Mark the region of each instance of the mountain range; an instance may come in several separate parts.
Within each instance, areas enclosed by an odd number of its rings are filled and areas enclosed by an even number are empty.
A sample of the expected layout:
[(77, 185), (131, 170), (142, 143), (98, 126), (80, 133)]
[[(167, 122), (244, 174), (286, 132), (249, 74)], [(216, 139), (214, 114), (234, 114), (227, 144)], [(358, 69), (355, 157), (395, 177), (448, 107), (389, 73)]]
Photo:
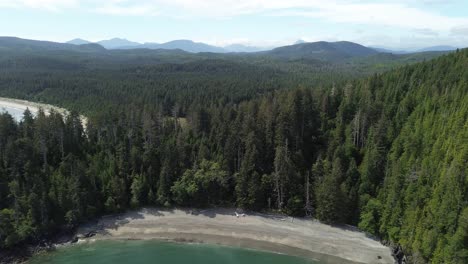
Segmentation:
[[(94, 42), (95, 43), (100, 45), (107, 49), (179, 49), (184, 51), (193, 53), (206, 52), (219, 53), (242, 52), (256, 52), (272, 50), (275, 47), (260, 47), (241, 44), (232, 44), (224, 47), (216, 46), (190, 40), (175, 40), (163, 43), (154, 43), (150, 42), (146, 43), (140, 43), (121, 38), (113, 38), (111, 39)], [(456, 47), (445, 45), (441, 45), (439, 46), (433, 46), (420, 49), (394, 49), (382, 46), (371, 46), (367, 47), (379, 52), (384, 53), (401, 54), (405, 54), (421, 52), (444, 51), (453, 51), (457, 49)], [(293, 43), (292, 47), (299, 44), (306, 44), (315, 43), (316, 52), (322, 48), (324, 43), (331, 43), (323, 41), (315, 42), (306, 42), (305, 40), (299, 39)], [(85, 40), (84, 39), (76, 38), (65, 43), (75, 45), (92, 44), (93, 42)], [(334, 43), (340, 43), (345, 45), (353, 42), (340, 41)], [(304, 46), (300, 46), (296, 47), (299, 49), (303, 48), (310, 49), (310, 47)], [(334, 47), (339, 49), (339, 44)], [(276, 51), (277, 52), (281, 53), (281, 49)], [(368, 54), (371, 51), (367, 51)]]
[(398, 54), (405, 54), (421, 52), (445, 51), (454, 51), (458, 49), (458, 47), (451, 46), (447, 45), (441, 45), (439, 46), (432, 46), (424, 48), (418, 49), (400, 49), (398, 50), (385, 47), (381, 46), (374, 46), (370, 47), (380, 52)]
[[(45, 51), (64, 50), (71, 51), (90, 52), (105, 51), (106, 49), (102, 46), (95, 43), (83, 42), (83, 44), (76, 45), (76, 44), (65, 43), (61, 43), (49, 41), (43, 41), (23, 39), (15, 37), (0, 37), (0, 51), (7, 51), (11, 50), (18, 51)], [(77, 38), (74, 43), (78, 43), (81, 41)]]
[(337, 61), (354, 57), (365, 57), (379, 53), (379, 52), (371, 48), (366, 47), (356, 43), (344, 41), (336, 42), (330, 42), (320, 41), (310, 43), (306, 42), (287, 46), (279, 47), (267, 52), (271, 56), (283, 59), (295, 60), (304, 58), (328, 61)]
[[(162, 51), (165, 55), (168, 58), (186, 53), (185, 59), (189, 55), (193, 56), (197, 53), (214, 53), (219, 58), (227, 56), (256, 56), (259, 58), (264, 57), (286, 61), (296, 60), (313, 61), (319, 61), (331, 63), (339, 63), (359, 59), (377, 61), (398, 59), (401, 53), (397, 53), (390, 50), (384, 50), (368, 47), (355, 43), (346, 41), (334, 42), (327, 42), (323, 41), (315, 42), (305, 42), (301, 41), (297, 44), (275, 48), (270, 50), (262, 50), (259, 48), (246, 46), (238, 44), (222, 47), (218, 47), (189, 40), (176, 40), (164, 43), (146, 43), (142, 44), (118, 38), (101, 41), (94, 43), (81, 39), (76, 39), (72, 40), (67, 43), (60, 43), (48, 41), (42, 41), (30, 40), (13, 37), (0, 37), (0, 51), (15, 52), (33, 52), (38, 53), (64, 51), (82, 52), (100, 54), (100, 56), (105, 56), (119, 53), (129, 56), (160, 56)], [(431, 47), (414, 53), (424, 54), (416, 58), (417, 61), (422, 56), (432, 56), (432, 54), (441, 54), (432, 50), (445, 49), (442, 53), (450, 51), (449, 47), (443, 47)], [(411, 56), (413, 53), (406, 52), (403, 55)], [(408, 57), (410, 60), (415, 58)]]
[[(234, 44), (223, 47), (215, 46), (199, 42), (195, 42), (191, 40), (175, 40), (163, 43), (141, 43), (135, 42), (120, 38), (115, 38), (111, 39), (94, 42), (100, 45), (107, 49), (178, 49), (193, 53), (206, 52), (220, 53), (239, 52), (255, 52), (265, 50), (270, 48), (263, 48), (251, 46), (240, 44)], [(69, 44), (80, 45), (93, 43), (83, 39), (76, 38), (65, 43)]]

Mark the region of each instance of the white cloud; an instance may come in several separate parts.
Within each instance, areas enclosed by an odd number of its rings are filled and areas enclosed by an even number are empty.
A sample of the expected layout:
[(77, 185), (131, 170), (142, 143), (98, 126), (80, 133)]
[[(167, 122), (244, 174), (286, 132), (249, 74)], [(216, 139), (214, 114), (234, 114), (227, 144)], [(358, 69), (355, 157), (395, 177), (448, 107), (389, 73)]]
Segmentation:
[(451, 29), (451, 35), (456, 36), (466, 36), (464, 37), (468, 36), (468, 26), (461, 26), (459, 27), (455, 27)]
[(439, 33), (431, 29), (427, 28), (423, 28), (421, 29), (414, 29), (413, 32), (419, 35), (425, 36), (429, 36), (434, 37), (439, 36)]
[(78, 7), (80, 0), (0, 0), (0, 8), (4, 7), (11, 8), (24, 8), (41, 9), (55, 12), (64, 9)]
[(116, 4), (106, 4), (108, 5), (101, 6), (94, 9), (93, 11), (99, 13), (104, 14), (115, 15), (138, 16), (155, 16), (159, 14), (158, 12), (153, 6), (144, 4), (145, 5), (129, 5), (123, 6)]
[(372, 25), (388, 26), (413, 29), (427, 28), (438, 31), (447, 31), (454, 27), (468, 23), (468, 18), (457, 18), (445, 16), (438, 14), (425, 11), (402, 4), (396, 4), (382, 3), (378, 4), (368, 3), (344, 3), (340, 4), (327, 2), (327, 3), (306, 8), (301, 10), (281, 10), (272, 14), (279, 16), (298, 16), (319, 18), (333, 22), (340, 23), (348, 23)]
[[(411, 29), (422, 29), (428, 28), (434, 31), (449, 31), (453, 28), (468, 24), (468, 17), (451, 17), (409, 6), (401, 1), (383, 2), (377, 3), (369, 1), (331, 0), (326, 1), (312, 0), (140, 0), (132, 2), (138, 2), (139, 6), (145, 6), (145, 9), (140, 9), (138, 15), (154, 15), (154, 9), (166, 11), (159, 13), (165, 16), (191, 18), (201, 17), (206, 18), (221, 18), (239, 16), (250, 14), (256, 14), (301, 17), (313, 17), (337, 23), (348, 23), (387, 26)], [(130, 13), (136, 13), (130, 8), (125, 8), (126, 0), (112, 0), (114, 7), (123, 13), (127, 10)]]
[[(226, 18), (252, 14), (274, 16), (309, 17), (340, 24), (352, 24), (386, 26), (408, 29), (429, 29), (438, 33), (444, 32), (449, 33), (451, 29), (468, 25), (468, 17), (452, 17), (419, 8), (412, 7), (416, 0), (389, 0), (377, 2), (373, 1), (339, 0), (329, 0), (325, 1), (319, 0), (0, 0), (0, 7), (25, 7), (55, 11), (68, 8), (79, 8), (88, 11), (114, 15), (152, 16), (156, 15), (177, 18), (193, 19), (202, 18)], [(447, 2), (439, 0), (424, 0), (427, 2), (436, 3)]]

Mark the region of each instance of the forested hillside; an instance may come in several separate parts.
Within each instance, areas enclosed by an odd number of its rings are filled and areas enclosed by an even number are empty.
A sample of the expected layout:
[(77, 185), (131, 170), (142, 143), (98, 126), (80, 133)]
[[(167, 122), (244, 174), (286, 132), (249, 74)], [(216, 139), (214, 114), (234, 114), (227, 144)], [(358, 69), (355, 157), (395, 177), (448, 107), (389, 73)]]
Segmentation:
[[(307, 68), (299, 74), (293, 74), (284, 63), (278, 67), (219, 60), (91, 70), (81, 63), (69, 64), (71, 69), (59, 65), (49, 72), (27, 67), (35, 63), (25, 60), (21, 67), (11, 66), (0, 69), (0, 95), (38, 99), (84, 112), (91, 116), (86, 130), (82, 129), (77, 113), (63, 119), (58, 113), (47, 116), (40, 114), (34, 119), (29, 113), (18, 125), (7, 113), (0, 116), (0, 247), (11, 247), (78, 224), (97, 216), (143, 206), (234, 206), (254, 210), (274, 210), (293, 215), (309, 214), (326, 223), (351, 224), (386, 240), (402, 244), (415, 261), (442, 263), (466, 263), (468, 259), (468, 142), (468, 49), (429, 61), (356, 80), (332, 82), (332, 72), (319, 67), (307, 77)], [(325, 76), (323, 82), (313, 82), (317, 76)], [(55, 56), (50, 65), (60, 61)], [(289, 64), (291, 70), (298, 64)]]
[(193, 101), (200, 100), (206, 102), (208, 96), (213, 101), (228, 101), (237, 103), (271, 91), (300, 87), (311, 88), (365, 76), (410, 63), (413, 63), (443, 55), (439, 52), (399, 55), (378, 53), (373, 50), (351, 42), (330, 43), (326, 42), (308, 43), (279, 48), (271, 52), (221, 54), (223, 53), (189, 53), (181, 50), (149, 49), (107, 50), (96, 44), (75, 45), (43, 41), (38, 41), (9, 37), (0, 37), (0, 95), (55, 104), (84, 112), (89, 115), (108, 109), (130, 104), (150, 104), (165, 108), (173, 108), (178, 101), (178, 106), (186, 110)]
[(378, 53), (375, 49), (369, 48), (363, 46), (355, 43), (343, 41), (339, 42), (331, 42), (319, 41), (321, 42), (302, 43), (289, 46), (279, 47), (272, 50), (263, 52), (271, 56), (288, 60), (292, 60), (305, 58), (336, 62), (348, 59), (348, 58), (359, 57), (365, 58), (371, 55), (374, 55)]

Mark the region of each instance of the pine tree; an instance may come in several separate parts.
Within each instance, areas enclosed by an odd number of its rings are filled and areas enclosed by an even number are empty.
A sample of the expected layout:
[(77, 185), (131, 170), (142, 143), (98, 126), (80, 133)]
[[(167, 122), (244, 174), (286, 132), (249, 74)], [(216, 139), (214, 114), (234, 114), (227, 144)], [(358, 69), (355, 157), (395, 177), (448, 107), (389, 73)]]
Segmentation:
[(322, 180), (318, 184), (316, 193), (316, 197), (317, 207), (316, 212), (317, 218), (326, 223), (339, 223), (343, 221), (343, 216), (341, 212), (345, 209), (345, 200), (340, 187), (341, 181), (343, 174), (341, 167), (341, 159), (336, 159), (333, 163), (332, 167), (331, 172), (326, 172)]
[(256, 143), (256, 139), (255, 135), (252, 131), (248, 136), (246, 142), (246, 149), (239, 173), (237, 174), (236, 181), (236, 189), (237, 205), (244, 208), (255, 209), (260, 208), (263, 204), (263, 194), (261, 182), (261, 176), (257, 171), (256, 163), (259, 158)]

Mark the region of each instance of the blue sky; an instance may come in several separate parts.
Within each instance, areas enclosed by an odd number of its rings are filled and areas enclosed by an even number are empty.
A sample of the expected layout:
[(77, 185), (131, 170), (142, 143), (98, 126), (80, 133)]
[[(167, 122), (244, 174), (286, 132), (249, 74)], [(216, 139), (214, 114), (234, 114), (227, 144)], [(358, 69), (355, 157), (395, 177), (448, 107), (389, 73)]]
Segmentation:
[(417, 48), (437, 45), (468, 46), (468, 0), (377, 0), (373, 1), (339, 0), (164, 0), (0, 0), (0, 35), (36, 39), (58, 41), (66, 41), (77, 37), (94, 41), (118, 37), (140, 42), (163, 42), (176, 39), (190, 39), (221, 46), (236, 43), (261, 46), (278, 46), (292, 43), (299, 39), (310, 41), (324, 40), (329, 41), (346, 40), (374, 46), (384, 46), (394, 48)]

